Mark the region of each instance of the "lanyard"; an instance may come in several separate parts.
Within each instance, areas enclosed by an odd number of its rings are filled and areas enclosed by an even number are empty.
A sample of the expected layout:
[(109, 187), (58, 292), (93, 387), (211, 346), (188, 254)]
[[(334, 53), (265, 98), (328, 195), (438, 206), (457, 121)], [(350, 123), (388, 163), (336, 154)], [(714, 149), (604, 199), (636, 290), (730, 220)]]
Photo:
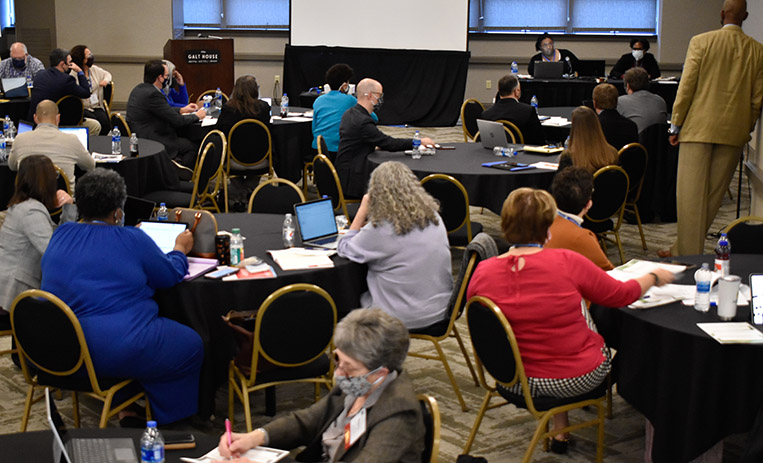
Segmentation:
[(525, 244), (515, 244), (510, 247), (510, 249), (526, 247), (528, 247), (543, 248), (543, 245), (536, 243), (527, 243)]
[(580, 224), (571, 218), (565, 215), (558, 211), (557, 210), (557, 214), (561, 217), (571, 222), (577, 226), (577, 227), (582, 228)]

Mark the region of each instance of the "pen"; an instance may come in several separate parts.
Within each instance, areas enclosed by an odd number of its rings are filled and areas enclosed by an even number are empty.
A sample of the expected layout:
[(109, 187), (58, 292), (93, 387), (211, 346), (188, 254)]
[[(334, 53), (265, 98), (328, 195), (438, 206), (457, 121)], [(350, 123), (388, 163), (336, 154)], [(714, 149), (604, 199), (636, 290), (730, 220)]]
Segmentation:
[(230, 421), (227, 417), (225, 421), (225, 426), (227, 438), (227, 442), (230, 450), (230, 447), (232, 443), (232, 438), (231, 423)]

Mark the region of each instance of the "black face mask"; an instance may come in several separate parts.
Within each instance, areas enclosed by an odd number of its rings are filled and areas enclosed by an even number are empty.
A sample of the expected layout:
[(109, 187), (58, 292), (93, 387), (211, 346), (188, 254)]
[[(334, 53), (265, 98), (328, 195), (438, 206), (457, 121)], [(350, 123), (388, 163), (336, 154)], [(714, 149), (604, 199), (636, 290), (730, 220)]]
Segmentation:
[(92, 67), (94, 63), (94, 56), (91, 55), (86, 61), (85, 63), (88, 67)]
[(165, 89), (169, 87), (169, 77), (162, 82), (162, 88)]
[(373, 106), (375, 112), (379, 110), (383, 103), (383, 96), (381, 97), (379, 97), (377, 101)]
[(15, 68), (20, 69), (24, 68), (26, 65), (26, 60), (24, 59), (12, 59), (12, 63)]

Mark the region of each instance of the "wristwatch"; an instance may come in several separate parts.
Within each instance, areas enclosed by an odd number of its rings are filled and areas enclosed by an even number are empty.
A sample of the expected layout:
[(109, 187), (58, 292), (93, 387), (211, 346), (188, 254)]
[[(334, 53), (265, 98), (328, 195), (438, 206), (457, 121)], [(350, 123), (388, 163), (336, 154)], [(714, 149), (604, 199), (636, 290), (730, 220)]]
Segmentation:
[(673, 135), (678, 135), (680, 131), (680, 127), (673, 124), (671, 124), (668, 130), (668, 134), (672, 136)]

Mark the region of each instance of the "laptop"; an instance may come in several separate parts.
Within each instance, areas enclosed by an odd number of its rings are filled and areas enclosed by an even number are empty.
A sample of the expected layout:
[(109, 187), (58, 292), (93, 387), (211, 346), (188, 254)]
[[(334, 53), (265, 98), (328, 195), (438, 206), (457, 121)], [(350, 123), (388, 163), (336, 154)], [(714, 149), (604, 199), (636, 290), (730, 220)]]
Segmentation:
[(497, 146), (504, 147), (508, 147), (509, 145), (506, 135), (505, 127), (502, 123), (492, 121), (477, 119), (477, 123), (481, 142), (484, 148), (488, 149), (492, 149)]
[(2, 78), (1, 81), (4, 98), (25, 98), (29, 97), (26, 80), (26, 77), (17, 77), (15, 78)]
[(763, 325), (763, 274), (749, 274), (749, 283), (751, 295), (750, 301), (751, 321), (753, 325), (758, 326)]
[(573, 70), (577, 72), (579, 77), (601, 77), (605, 76), (605, 60), (578, 60)]
[(294, 209), (299, 231), (303, 246), (308, 246), (332, 249), (336, 249), (339, 235), (334, 214), (333, 206), (330, 198), (324, 198), (293, 205)]
[(89, 151), (89, 135), (87, 127), (59, 127), (59, 131), (77, 136), (78, 139), (85, 149)]
[(157, 245), (165, 254), (170, 252), (174, 249), (177, 236), (187, 229), (187, 224), (183, 222), (155, 221), (142, 221), (139, 228), (144, 231)]
[(125, 216), (125, 226), (134, 226), (143, 221), (146, 221), (150, 219), (153, 213), (156, 203), (152, 201), (147, 200), (128, 195), (123, 209)]
[(561, 79), (565, 71), (565, 62), (563, 61), (552, 62), (542, 61), (535, 61), (534, 72), (534, 79)]
[(138, 459), (135, 450), (135, 444), (131, 438), (84, 438), (68, 439), (64, 424), (56, 410), (55, 405), (50, 396), (50, 389), (45, 388), (45, 398), (47, 413), (47, 421), (53, 433), (53, 462), (80, 463), (137, 463)]
[(23, 133), (32, 131), (34, 128), (34, 124), (31, 123), (23, 120), (19, 120), (18, 126), (18, 130), (17, 135), (19, 135)]

